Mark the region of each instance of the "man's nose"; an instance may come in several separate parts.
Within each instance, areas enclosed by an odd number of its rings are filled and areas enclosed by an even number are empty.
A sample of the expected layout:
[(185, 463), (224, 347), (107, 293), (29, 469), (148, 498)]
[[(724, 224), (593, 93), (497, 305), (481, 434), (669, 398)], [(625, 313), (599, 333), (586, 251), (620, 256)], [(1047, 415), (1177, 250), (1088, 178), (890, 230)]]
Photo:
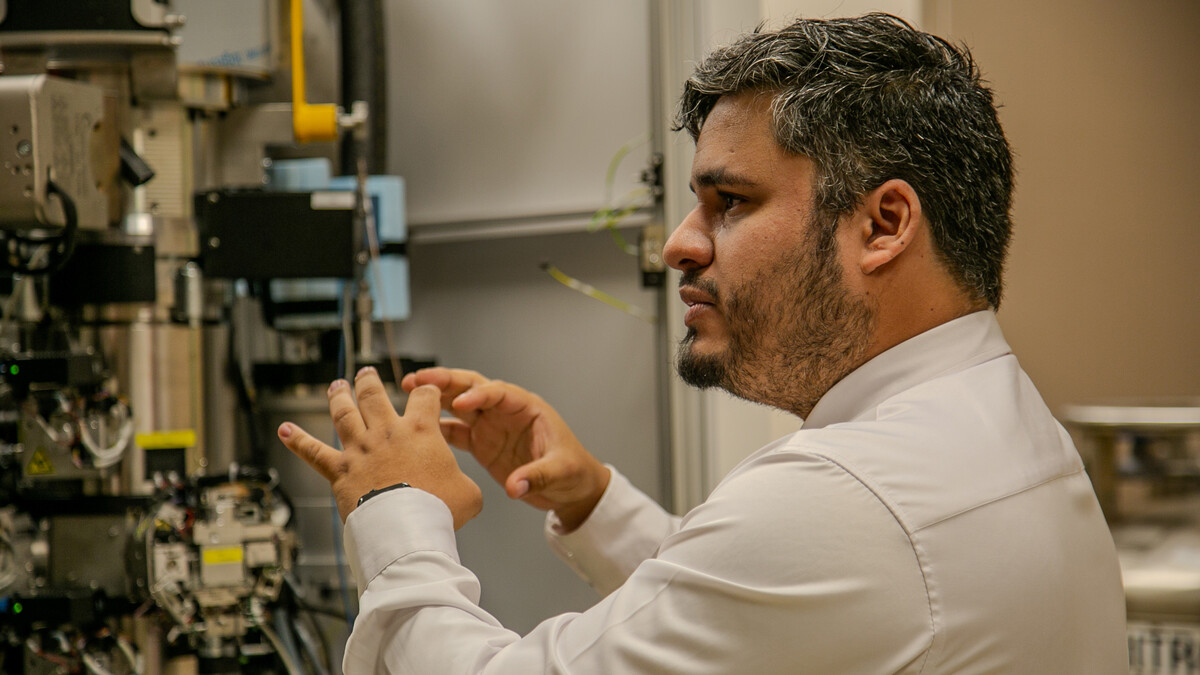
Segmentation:
[(702, 216), (698, 205), (684, 219), (672, 233), (665, 244), (663, 252), (665, 262), (673, 268), (683, 271), (706, 267), (711, 264), (713, 255), (712, 242), (702, 224)]

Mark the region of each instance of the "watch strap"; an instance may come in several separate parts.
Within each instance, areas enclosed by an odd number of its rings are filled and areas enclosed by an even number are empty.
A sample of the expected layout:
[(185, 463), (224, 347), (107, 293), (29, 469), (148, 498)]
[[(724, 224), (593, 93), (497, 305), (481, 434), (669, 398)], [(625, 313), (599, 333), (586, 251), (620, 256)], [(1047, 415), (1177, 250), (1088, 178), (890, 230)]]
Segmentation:
[(402, 482), (376, 489), (372, 489), (358, 499), (356, 506), (361, 506), (369, 499), (383, 493), (402, 488), (408, 488), (412, 486), (407, 483)]

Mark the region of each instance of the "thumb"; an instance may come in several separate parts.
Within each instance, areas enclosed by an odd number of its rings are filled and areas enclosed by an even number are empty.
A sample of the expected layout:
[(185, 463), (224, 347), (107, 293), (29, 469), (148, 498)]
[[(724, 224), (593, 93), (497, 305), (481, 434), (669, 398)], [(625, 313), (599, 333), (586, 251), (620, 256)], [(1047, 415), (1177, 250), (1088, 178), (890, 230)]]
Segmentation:
[(542, 491), (555, 480), (561, 472), (555, 468), (555, 459), (551, 457), (545, 457), (525, 464), (512, 471), (505, 482), (505, 490), (509, 497), (517, 499)]
[(400, 385), (401, 389), (406, 393), (410, 393), (418, 386), (415, 373), (408, 373), (402, 377)]

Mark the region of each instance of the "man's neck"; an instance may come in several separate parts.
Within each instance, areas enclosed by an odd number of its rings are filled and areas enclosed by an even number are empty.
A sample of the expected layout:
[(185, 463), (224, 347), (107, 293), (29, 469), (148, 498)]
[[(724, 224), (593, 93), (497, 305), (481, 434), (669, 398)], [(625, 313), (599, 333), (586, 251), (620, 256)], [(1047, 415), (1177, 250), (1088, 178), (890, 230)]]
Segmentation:
[(928, 288), (929, 292), (917, 294), (909, 294), (880, 303), (876, 314), (875, 329), (863, 363), (901, 343), (950, 321), (988, 308), (987, 301), (973, 298), (947, 278), (941, 287)]

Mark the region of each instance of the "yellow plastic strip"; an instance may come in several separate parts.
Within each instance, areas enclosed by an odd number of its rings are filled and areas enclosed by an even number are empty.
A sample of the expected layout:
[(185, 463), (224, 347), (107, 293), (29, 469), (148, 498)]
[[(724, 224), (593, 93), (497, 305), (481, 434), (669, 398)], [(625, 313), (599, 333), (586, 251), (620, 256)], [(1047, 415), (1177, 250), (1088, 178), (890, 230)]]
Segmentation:
[(541, 266), (550, 276), (564, 285), (583, 294), (649, 323), (653, 324), (657, 321), (655, 316), (636, 306), (620, 300), (586, 283), (567, 275), (551, 264), (545, 263)]

